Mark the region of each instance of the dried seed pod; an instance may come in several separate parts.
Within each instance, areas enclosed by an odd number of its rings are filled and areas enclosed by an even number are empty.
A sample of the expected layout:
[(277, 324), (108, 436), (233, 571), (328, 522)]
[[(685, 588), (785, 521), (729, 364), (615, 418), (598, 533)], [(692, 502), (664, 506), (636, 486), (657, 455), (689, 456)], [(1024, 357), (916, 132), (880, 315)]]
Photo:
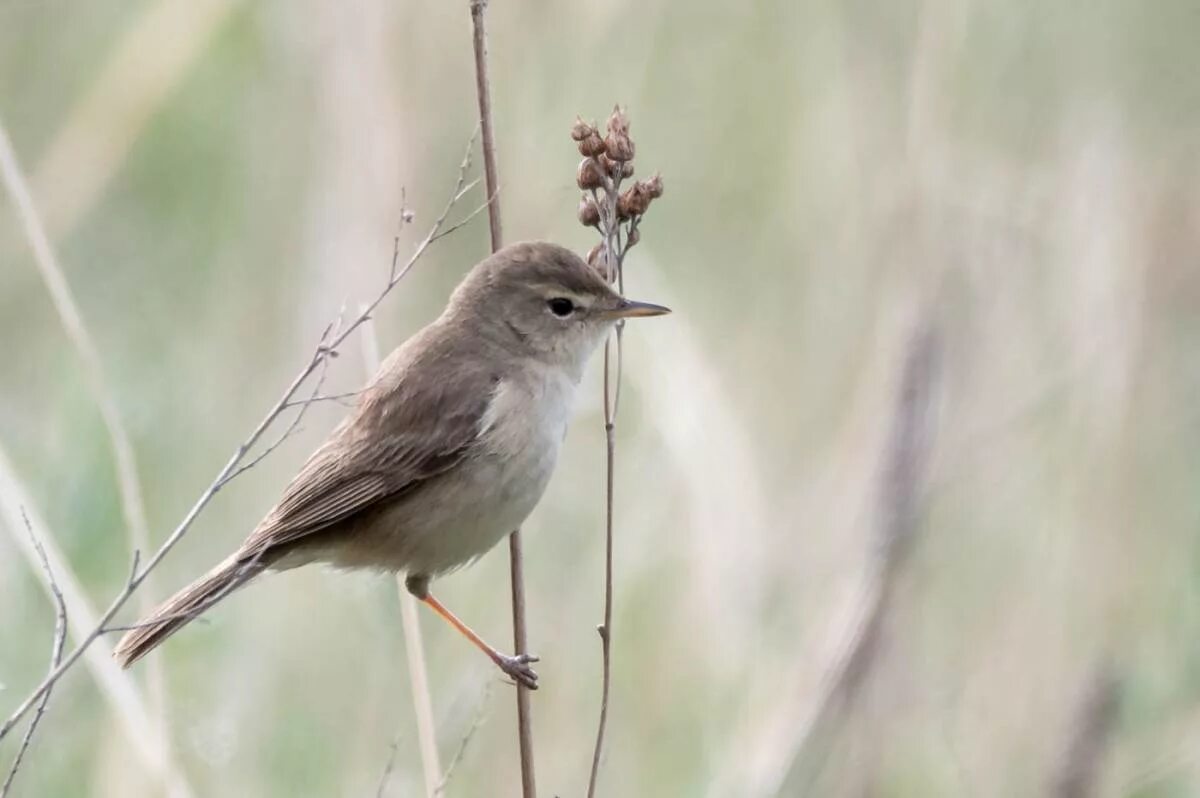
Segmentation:
[(635, 216), (639, 216), (645, 213), (652, 199), (644, 181), (639, 181), (619, 195), (617, 206), (619, 218), (623, 220)]
[(625, 191), (618, 198), (616, 209), (618, 221), (627, 221), (633, 214), (631, 208), (631, 204), (632, 200), (630, 191)]
[(633, 141), (629, 138), (627, 134), (610, 134), (604, 138), (604, 146), (606, 154), (614, 161), (623, 162), (632, 160), (635, 153), (635, 147)]
[(634, 143), (629, 135), (629, 122), (624, 110), (616, 106), (607, 123), (607, 135), (604, 140), (605, 150), (610, 159), (621, 162), (632, 160), (635, 153)]
[(581, 154), (585, 156), (593, 157), (601, 155), (605, 152), (605, 145), (604, 141), (596, 131), (592, 129), (591, 134), (578, 142), (578, 149)]
[(606, 155), (602, 154), (597, 158), (600, 168), (609, 176), (615, 178), (622, 174), (622, 162), (614, 161)]
[(656, 199), (662, 196), (663, 192), (663, 181), (660, 173), (656, 173), (644, 181), (639, 181), (647, 191), (652, 199)]
[(626, 112), (618, 105), (614, 105), (613, 111), (606, 123), (607, 132), (611, 134), (628, 135), (629, 129), (629, 121)]
[(598, 136), (598, 131), (595, 125), (585, 122), (581, 117), (577, 116), (571, 130), (571, 138), (580, 143), (591, 136)]
[(625, 178), (631, 177), (634, 173), (634, 167), (633, 160), (622, 162), (621, 177)]
[(605, 281), (611, 281), (608, 269), (603, 243), (601, 242), (593, 246), (589, 251), (586, 260)]
[(605, 185), (605, 176), (599, 163), (594, 158), (584, 158), (580, 163), (577, 172), (577, 184), (579, 188), (586, 191), (600, 188)]
[(581, 198), (578, 210), (578, 218), (581, 224), (588, 227), (597, 226), (600, 221), (600, 212), (598, 206), (591, 196), (584, 194)]

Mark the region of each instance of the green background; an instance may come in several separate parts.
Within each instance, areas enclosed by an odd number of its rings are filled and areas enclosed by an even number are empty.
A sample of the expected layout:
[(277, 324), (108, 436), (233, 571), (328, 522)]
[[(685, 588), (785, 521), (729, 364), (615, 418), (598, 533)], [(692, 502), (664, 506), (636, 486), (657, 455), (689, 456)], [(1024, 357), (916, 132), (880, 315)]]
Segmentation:
[[(506, 238), (550, 238), (586, 251), (593, 235), (575, 223), (577, 155), (566, 133), (576, 113), (602, 120), (616, 100), (629, 106), (640, 176), (660, 169), (667, 185), (626, 265), (628, 294), (674, 307), (673, 317), (629, 326), (618, 449), (614, 690), (602, 795), (621, 796), (865, 795), (1014, 796), (1052, 791), (1094, 676), (1107, 662), (1118, 676), (1116, 710), (1095, 778), (1102, 796), (1188, 796), (1200, 791), (1200, 411), (1200, 153), (1199, 7), (1193, 2), (700, 2), (677, 0), (496, 3), (488, 13)], [(417, 218), (400, 245), (415, 244), (444, 202), (476, 113), (467, 2), (6, 1), (0, 3), (0, 117), (22, 163), (134, 444), (154, 541), (164, 538), (301, 365), (331, 317), (372, 297), (385, 277), (404, 196)], [(388, 795), (421, 795), (420, 765), (394, 582), (309, 568), (259, 581), (161, 650), (172, 765), (194, 795), (373, 795), (396, 738)], [(120, 589), (131, 557), (107, 435), (82, 365), (51, 304), (10, 197), (0, 200), (0, 444), (29, 493), (41, 536), (55, 540), (95, 605)], [(533, 698), (540, 793), (583, 794), (599, 702), (604, 462), (598, 361), (591, 369), (558, 472), (527, 526), (529, 622), (543, 687)], [(828, 739), (817, 770), (801, 779), (788, 767), (868, 579), (882, 517), (880, 473), (909, 332), (934, 319), (944, 348), (933, 404), (933, 450), (920, 495), (918, 534), (890, 595), (882, 641)], [(79, 666), (60, 685), (13, 795), (165, 795), (89, 670)], [(442, 763), (482, 712), (484, 718), (447, 786), (447, 795), (518, 795), (513, 691), (457, 635), (421, 612)], [(239, 543), (344, 409), (330, 402), (313, 408), (299, 435), (220, 494), (156, 574), (149, 601), (195, 578)], [(0, 711), (5, 716), (45, 671), (54, 613), (8, 528), (0, 537)], [(377, 313), (376, 332), (385, 352), (435, 316), (452, 287), (488, 247), (480, 218), (431, 250)], [(488, 637), (509, 640), (507, 555), (500, 549), (438, 585), (439, 595)], [(331, 368), (328, 391), (354, 390), (365, 379), (357, 336)], [(153, 707), (145, 665), (132, 672)]]

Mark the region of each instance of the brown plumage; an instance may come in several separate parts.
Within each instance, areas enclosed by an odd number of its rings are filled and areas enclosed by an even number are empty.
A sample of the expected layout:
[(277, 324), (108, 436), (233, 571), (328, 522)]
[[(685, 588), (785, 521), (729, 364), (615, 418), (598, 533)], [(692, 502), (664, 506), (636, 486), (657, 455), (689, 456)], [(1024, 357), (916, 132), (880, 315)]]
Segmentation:
[(523, 521), (539, 499), (552, 470), (565, 429), (574, 392), (587, 359), (618, 318), (667, 312), (661, 307), (623, 300), (576, 254), (547, 242), (510, 245), (476, 266), (455, 291), (443, 315), (389, 355), (351, 413), (307, 461), (279, 501), (237, 551), (209, 573), (168, 600), (121, 640), (113, 654), (126, 668), (209, 607), (263, 572), (322, 562), (337, 566), (407, 573), (408, 588), (481, 646), (503, 670), (533, 686), (536, 679), (525, 658), (506, 657), (485, 644), (428, 593), (429, 580), (479, 557)]

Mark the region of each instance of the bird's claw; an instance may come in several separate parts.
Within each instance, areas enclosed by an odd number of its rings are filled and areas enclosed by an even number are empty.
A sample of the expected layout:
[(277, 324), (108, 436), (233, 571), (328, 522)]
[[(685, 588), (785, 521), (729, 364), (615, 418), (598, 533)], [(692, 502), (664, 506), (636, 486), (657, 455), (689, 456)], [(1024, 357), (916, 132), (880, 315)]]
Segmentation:
[(540, 660), (537, 656), (530, 654), (521, 654), (514, 656), (509, 656), (501, 654), (496, 661), (497, 666), (505, 673), (516, 681), (531, 690), (536, 690), (538, 686), (538, 675), (529, 665)]

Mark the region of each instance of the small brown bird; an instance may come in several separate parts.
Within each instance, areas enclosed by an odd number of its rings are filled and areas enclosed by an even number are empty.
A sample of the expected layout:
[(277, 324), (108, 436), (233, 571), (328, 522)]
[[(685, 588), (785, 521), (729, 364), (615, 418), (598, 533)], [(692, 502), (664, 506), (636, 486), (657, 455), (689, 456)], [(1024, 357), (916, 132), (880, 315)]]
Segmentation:
[(266, 570), (284, 570), (312, 563), (406, 574), (406, 587), (486, 653), (508, 675), (536, 688), (533, 655), (507, 656), (489, 645), (428, 592), (431, 579), (473, 561), (522, 524), (546, 490), (567, 426), (575, 392), (588, 359), (620, 318), (668, 314), (668, 308), (624, 299), (575, 253), (548, 242), (509, 245), (477, 265), (458, 286), (441, 316), (394, 351), (359, 398), (357, 406), (306, 463), (275, 506), (235, 553), (199, 580), (177, 593), (122, 638), (113, 655), (126, 668), (218, 601)]

